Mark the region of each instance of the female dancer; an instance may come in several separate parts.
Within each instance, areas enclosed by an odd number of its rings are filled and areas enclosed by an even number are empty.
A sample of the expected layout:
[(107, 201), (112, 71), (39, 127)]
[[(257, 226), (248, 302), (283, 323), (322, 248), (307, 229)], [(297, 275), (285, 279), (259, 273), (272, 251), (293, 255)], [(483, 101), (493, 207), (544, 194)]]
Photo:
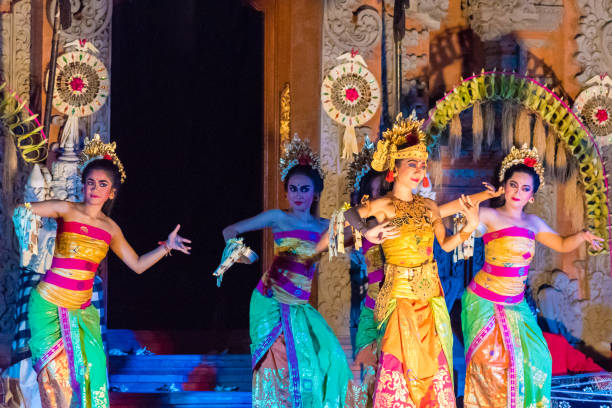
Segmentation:
[(158, 248), (139, 257), (125, 239), (118, 225), (102, 211), (111, 204), (125, 175), (122, 165), (115, 153), (115, 144), (104, 144), (97, 137), (87, 144), (81, 155), (84, 201), (80, 203), (52, 200), (33, 203), (24, 205), (34, 214), (43, 217), (55, 218), (58, 224), (54, 255), (51, 267), (31, 294), (28, 307), (31, 332), (30, 346), (34, 367), (37, 373), (43, 407), (109, 407), (105, 353), (103, 349), (98, 312), (91, 303), (92, 289), (96, 270), (110, 248), (125, 264), (137, 273), (142, 273), (174, 249), (188, 254), (190, 248), (184, 245), (190, 241), (177, 235), (178, 225)]
[[(478, 224), (478, 204), (463, 196), (458, 203), (468, 222), (465, 229), (458, 234), (448, 237), (441, 221), (439, 207), (432, 201), (412, 193), (424, 177), (428, 157), (420, 121), (398, 119), (400, 121), (383, 133), (383, 137), (378, 143), (371, 166), (378, 171), (387, 171), (387, 181), (394, 181), (392, 190), (387, 196), (366, 202), (345, 212), (346, 220), (371, 242), (381, 242), (384, 258), (385, 283), (377, 296), (374, 317), (383, 334), (374, 400), (374, 407), (401, 406), (409, 407), (456, 406), (452, 384), (452, 336), (450, 323), (433, 255), (434, 235), (445, 251), (450, 251), (470, 236)], [(363, 220), (375, 216), (380, 225), (370, 230)], [(386, 230), (390, 225), (396, 230)]]
[(347, 404), (346, 398), (349, 382), (352, 377), (344, 352), (333, 332), (319, 313), (308, 304), (313, 276), (318, 258), (314, 247), (329, 224), (327, 220), (320, 219), (317, 214), (318, 201), (323, 187), (323, 174), (318, 157), (305, 142), (296, 137), (287, 147), (281, 161), (281, 178), (284, 182), (290, 207), (289, 211), (273, 209), (226, 227), (222, 233), (226, 240), (248, 231), (271, 228), (274, 234), (274, 261), (253, 292), (250, 307), (250, 328), (253, 375), (253, 407), (341, 407)]
[(535, 240), (559, 252), (570, 252), (586, 241), (598, 250), (602, 240), (586, 230), (564, 238), (552, 230), (541, 218), (523, 211), (526, 204), (534, 202), (534, 195), (544, 182), (542, 163), (535, 148), (531, 150), (525, 145), (520, 150), (513, 147), (510, 154), (503, 160), (498, 178), (505, 190), (505, 202), (500, 208), (480, 208), (480, 221), (488, 232), (483, 237), (485, 245), (485, 264), (469, 285), (462, 298), (462, 320), (467, 368), (464, 399), (464, 407), (550, 407), (551, 357), (541, 331), (524, 298), (524, 291), (530, 262), (534, 258)]

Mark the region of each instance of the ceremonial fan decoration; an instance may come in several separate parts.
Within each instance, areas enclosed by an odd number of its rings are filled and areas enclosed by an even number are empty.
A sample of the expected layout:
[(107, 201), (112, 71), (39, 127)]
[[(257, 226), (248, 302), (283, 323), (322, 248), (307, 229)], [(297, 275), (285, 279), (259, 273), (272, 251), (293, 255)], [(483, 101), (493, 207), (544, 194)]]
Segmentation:
[(53, 97), (53, 105), (60, 113), (71, 116), (84, 117), (93, 114), (103, 106), (108, 97), (110, 82), (107, 69), (101, 61), (94, 55), (100, 53), (93, 44), (84, 40), (77, 40), (67, 45), (67, 47), (76, 47), (76, 49), (59, 56), (57, 60), (57, 74), (55, 91)]
[(9, 134), (14, 138), (15, 144), (25, 162), (32, 163), (39, 163), (44, 161), (47, 156), (47, 140), (37, 114), (32, 113), (23, 101), (19, 99), (16, 92), (9, 89), (6, 82), (0, 83), (0, 120), (7, 134)]
[(244, 244), (243, 238), (232, 238), (227, 241), (222, 256), (221, 262), (212, 275), (217, 277), (217, 286), (220, 287), (224, 273), (236, 262), (241, 263), (250, 264), (257, 261), (258, 257), (256, 253)]
[(598, 75), (590, 79), (586, 84), (588, 87), (581, 92), (576, 99), (572, 108), (574, 112), (582, 117), (592, 134), (597, 137), (597, 140), (600, 145), (612, 144), (612, 79), (606, 74), (602, 75)]
[(355, 132), (355, 127), (363, 125), (374, 116), (380, 104), (380, 87), (371, 71), (367, 70), (367, 65), (364, 59), (353, 50), (336, 58), (342, 62), (330, 70), (323, 80), (321, 92), (322, 107), (332, 120), (345, 127), (342, 158), (350, 159), (358, 150)]
[(93, 44), (84, 40), (76, 40), (66, 45), (66, 47), (75, 47), (75, 51), (70, 51), (61, 55), (57, 59), (57, 73), (53, 98), (53, 107), (61, 113), (69, 116), (64, 127), (61, 138), (61, 146), (78, 145), (78, 119), (93, 114), (101, 108), (108, 98), (110, 83), (108, 72), (105, 66), (94, 54), (100, 53)]

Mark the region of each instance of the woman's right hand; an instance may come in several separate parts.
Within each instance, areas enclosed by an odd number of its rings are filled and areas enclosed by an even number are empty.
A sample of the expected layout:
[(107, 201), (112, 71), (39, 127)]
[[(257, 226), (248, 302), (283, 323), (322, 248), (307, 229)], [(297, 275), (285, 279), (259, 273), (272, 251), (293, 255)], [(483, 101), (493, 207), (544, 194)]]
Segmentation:
[(395, 238), (399, 236), (399, 230), (393, 225), (388, 221), (377, 225), (369, 229), (364, 233), (364, 237), (369, 241), (374, 244), (380, 244), (386, 240)]

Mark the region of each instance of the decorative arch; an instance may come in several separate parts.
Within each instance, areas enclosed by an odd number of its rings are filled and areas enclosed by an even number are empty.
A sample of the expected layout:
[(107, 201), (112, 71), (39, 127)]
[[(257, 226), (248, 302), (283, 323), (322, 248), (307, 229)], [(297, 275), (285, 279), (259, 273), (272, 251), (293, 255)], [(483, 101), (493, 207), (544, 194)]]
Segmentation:
[(422, 126), (429, 138), (428, 144), (430, 149), (437, 144), (441, 134), (454, 116), (469, 108), (477, 101), (505, 101), (514, 102), (539, 115), (549, 128), (554, 130), (558, 138), (563, 141), (568, 152), (577, 160), (580, 180), (584, 188), (585, 215), (588, 227), (605, 240), (604, 250), (592, 253), (597, 254), (609, 251), (611, 242), (608, 227), (611, 223), (608, 196), (609, 188), (602, 155), (591, 133), (566, 102), (545, 86), (532, 78), (514, 73), (493, 71), (487, 72), (483, 71), (464, 80), (437, 102), (435, 107)]
[(15, 144), (25, 162), (32, 163), (39, 163), (44, 161), (47, 156), (47, 141), (43, 131), (43, 127), (38, 120), (36, 115), (31, 112), (24, 102), (20, 100), (16, 93), (8, 88), (6, 82), (0, 84), (0, 121), (9, 135), (14, 138)]

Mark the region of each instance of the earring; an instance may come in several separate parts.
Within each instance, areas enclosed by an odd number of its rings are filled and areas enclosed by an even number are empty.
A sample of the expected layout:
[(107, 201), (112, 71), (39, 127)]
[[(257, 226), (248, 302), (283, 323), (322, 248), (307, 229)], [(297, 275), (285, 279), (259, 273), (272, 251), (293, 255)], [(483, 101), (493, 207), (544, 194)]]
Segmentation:
[(535, 199), (534, 201), (534, 198), (530, 198), (528, 201), (530, 202), (528, 203), (534, 203)]

